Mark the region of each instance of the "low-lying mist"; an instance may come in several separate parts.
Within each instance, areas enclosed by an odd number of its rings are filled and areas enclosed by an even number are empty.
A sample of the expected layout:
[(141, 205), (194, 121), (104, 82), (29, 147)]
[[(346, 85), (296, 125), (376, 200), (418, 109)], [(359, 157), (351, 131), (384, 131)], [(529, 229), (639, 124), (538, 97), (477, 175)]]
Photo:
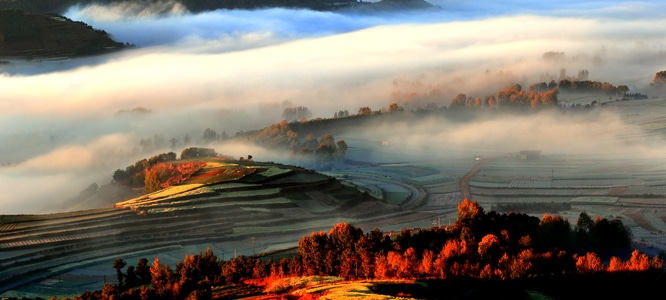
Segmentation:
[[(666, 18), (647, 2), (629, 6), (617, 1), (590, 8), (595, 14), (551, 7), (541, 9), (531, 4), (515, 11), (495, 7), (455, 6), (448, 1), (439, 1), (442, 13), (361, 16), (302, 10), (272, 9), (252, 11), (214, 11), (195, 15), (177, 7), (159, 7), (159, 14), (146, 9), (119, 7), (73, 7), (67, 16), (106, 31), (120, 41), (136, 44), (139, 48), (99, 57), (53, 61), (14, 61), (0, 65), (0, 154), (0, 213), (34, 213), (73, 196), (92, 183), (108, 184), (114, 171), (152, 154), (169, 151), (180, 153), (183, 147), (202, 145), (202, 133), (207, 127), (228, 134), (261, 128), (280, 121), (284, 107), (307, 106), (315, 117), (330, 118), (336, 111), (347, 110), (354, 115), (362, 105), (378, 110), (394, 102), (411, 109), (431, 103), (446, 107), (458, 93), (481, 98), (516, 82), (526, 86), (539, 81), (557, 80), (563, 69), (568, 76), (586, 68), (591, 80), (627, 85), (633, 93), (644, 91), (657, 71), (666, 69), (665, 27)], [(591, 153), (618, 149), (616, 153), (659, 153), (662, 141), (642, 140), (629, 144), (610, 133), (620, 129), (624, 136), (642, 132), (613, 114), (574, 116), (547, 113), (523, 116), (481, 118), (472, 122), (446, 122), (439, 118), (394, 124), (387, 128), (362, 128), (335, 138), (348, 138), (349, 147), (354, 147), (354, 139), (390, 142), (392, 146), (403, 144), (416, 159), (424, 148), (429, 155), (450, 152), (549, 150), (565, 153)], [(244, 145), (216, 145), (216, 152), (236, 157), (253, 154), (257, 160), (280, 160), (280, 156)], [(426, 99), (395, 96), (405, 94), (431, 95)], [(563, 53), (555, 59), (543, 58), (546, 52)], [(410, 157), (384, 148), (391, 157)], [(140, 142), (151, 139), (152, 147), (146, 147)], [(136, 108), (145, 108), (144, 112), (130, 112)]]
[(440, 117), (432, 117), (387, 124), (370, 128), (362, 128), (340, 135), (340, 138), (352, 140), (348, 144), (360, 147), (349, 159), (356, 159), (362, 157), (376, 163), (401, 162), (408, 161), (421, 162), (442, 160), (471, 159), (477, 156), (492, 157), (515, 156), (522, 150), (537, 150), (549, 155), (577, 156), (604, 159), (666, 159), (666, 141), (661, 135), (649, 132), (633, 124), (628, 124), (620, 114), (607, 109), (599, 109), (582, 112), (547, 110), (525, 114), (501, 113), (490, 111), (477, 113), (469, 120), (447, 120)]

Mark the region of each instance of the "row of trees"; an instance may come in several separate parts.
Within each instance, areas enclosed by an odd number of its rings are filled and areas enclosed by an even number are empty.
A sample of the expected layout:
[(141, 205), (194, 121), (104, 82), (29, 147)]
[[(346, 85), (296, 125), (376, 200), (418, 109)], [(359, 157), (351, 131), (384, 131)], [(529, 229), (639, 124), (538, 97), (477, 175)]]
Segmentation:
[(485, 107), (494, 108), (499, 106), (506, 107), (516, 107), (514, 108), (527, 107), (533, 109), (541, 107), (552, 107), (558, 105), (558, 100), (557, 96), (559, 92), (556, 87), (545, 91), (538, 91), (534, 85), (530, 86), (528, 91), (523, 90), (521, 84), (514, 84), (498, 92), (497, 96), (493, 95), (489, 95), (482, 99), (479, 97), (469, 97), (462, 93), (457, 95), (452, 101), (450, 107), (455, 109), (460, 108), (476, 108)]
[(603, 82), (586, 80), (574, 80), (564, 79), (559, 82), (558, 87), (561, 91), (566, 92), (590, 93), (618, 97), (623, 97), (628, 91), (629, 93), (629, 88), (625, 85), (621, 85), (615, 86), (607, 82)]
[(467, 278), (502, 280), (556, 276), (575, 276), (613, 272), (641, 272), (645, 274), (663, 274), (663, 261), (658, 257), (651, 258), (635, 250), (626, 260), (614, 255), (608, 261), (608, 250), (629, 250), (629, 233), (619, 221), (597, 217), (593, 219), (583, 212), (574, 228), (561, 216), (545, 215), (542, 219), (514, 213), (505, 214), (487, 213), (475, 202), (463, 200), (458, 207), (459, 217), (453, 226), (415, 230), (406, 229), (399, 233), (385, 233), (375, 229), (366, 233), (359, 228), (347, 223), (338, 223), (327, 232), (315, 232), (300, 239), (296, 256), (274, 261), (252, 257), (240, 256), (221, 262), (210, 249), (196, 255), (189, 255), (173, 269), (156, 258), (149, 270), (150, 276), (146, 270), (147, 261), (141, 259), (136, 268), (130, 266), (124, 274), (121, 269), (126, 265), (121, 259), (114, 262), (119, 284), (106, 286), (103, 290), (82, 295), (81, 299), (110, 299), (117, 296), (126, 299), (194, 299), (211, 298), (211, 286), (242, 283), (246, 279), (262, 279), (269, 281), (283, 276), (332, 275), (351, 279), (436, 278), (440, 279)]
[(628, 95), (630, 99), (642, 99), (647, 97), (641, 94), (636, 95), (628, 94), (629, 89), (626, 85), (615, 86), (607, 82), (603, 82), (586, 80), (588, 72), (583, 70), (579, 73), (579, 77), (584, 79), (577, 80), (566, 78), (559, 81), (552, 80), (548, 83), (542, 82), (531, 85), (527, 91), (523, 90), (520, 84), (511, 85), (502, 90), (498, 91), (496, 95), (487, 95), (483, 100), (479, 97), (469, 97), (462, 93), (457, 95), (452, 101), (450, 107), (453, 108), (459, 108), (463, 107), (472, 108), (487, 107), (491, 108), (500, 107), (520, 107), (534, 109), (541, 107), (550, 107), (558, 105), (558, 94), (561, 92), (574, 93), (585, 93), (625, 98)]
[[(566, 76), (566, 69), (561, 69), (559, 78), (533, 84), (526, 90), (519, 84), (510, 85), (494, 94), (490, 94), (483, 97), (469, 96), (461, 92), (453, 98), (449, 108), (472, 108), (487, 107), (492, 108), (504, 106), (509, 107), (520, 107), (533, 109), (543, 106), (549, 106), (558, 105), (558, 93), (583, 93), (616, 97), (629, 100), (638, 99), (644, 99), (648, 96), (639, 93), (629, 94), (629, 87), (625, 85), (616, 85), (606, 82), (589, 80), (589, 71), (584, 69), (579, 71), (576, 77)], [(393, 84), (395, 88), (407, 89), (407, 91), (397, 90), (391, 93), (391, 99), (395, 101), (402, 101), (406, 103), (417, 101), (440, 101), (444, 93), (441, 86), (426, 85), (418, 81), (395, 80)], [(666, 70), (657, 73), (650, 86), (654, 89), (665, 86), (662, 82), (666, 80)], [(564, 53), (551, 52), (544, 54), (544, 58), (556, 60), (564, 56)], [(511, 76), (501, 73), (496, 75), (504, 81), (511, 80)], [(432, 110), (437, 107), (432, 102), (426, 110)], [(430, 89), (427, 93), (418, 92)]]
[(283, 109), (283, 114), (282, 112), (283, 119), (289, 121), (287, 122), (301, 121), (305, 121), (311, 118), (312, 117), (312, 113), (307, 107), (303, 106), (296, 106), (294, 107), (288, 107)]
[[(588, 80), (589, 74), (588, 70), (580, 70), (577, 76), (573, 77), (566, 76), (565, 70), (561, 70), (559, 81), (553, 80), (536, 83), (529, 86), (526, 91), (520, 84), (510, 85), (494, 94), (487, 95), (483, 97), (475, 97), (460, 93), (452, 99), (449, 108), (494, 108), (503, 107), (536, 109), (544, 107), (553, 107), (559, 104), (559, 93), (590, 93), (612, 97), (620, 97), (627, 100), (647, 99), (647, 95), (638, 93), (629, 93), (629, 88), (625, 85), (616, 86), (607, 82), (594, 81)], [(286, 125), (291, 122), (314, 123), (322, 119), (307, 121), (313, 115), (309, 108), (302, 106), (288, 106), (283, 108), (282, 116), (284, 121), (250, 134), (242, 132), (236, 133), (235, 137), (224, 131), (220, 133), (213, 129), (207, 128), (203, 131), (202, 142), (208, 144), (216, 141), (236, 138), (247, 139), (264, 146), (278, 146), (282, 149), (287, 149), (293, 153), (303, 152), (303, 139), (306, 135), (301, 132), (301, 137), (293, 130)], [(141, 139), (139, 143), (143, 153), (149, 153), (169, 146), (173, 151), (181, 145), (186, 146), (192, 144), (193, 140), (188, 134), (181, 140), (174, 137), (167, 140), (164, 136), (156, 134), (150, 138)], [(426, 96), (411, 91), (406, 96), (398, 92), (393, 92), (392, 99), (407, 102), (424, 97), (433, 101), (441, 99), (443, 93), (436, 87), (429, 87), (418, 81), (394, 81), (394, 86), (404, 86), (417, 90), (430, 88), (434, 89)], [(373, 116), (389, 113), (405, 111), (404, 107), (392, 102), (388, 107), (373, 111), (369, 106), (361, 106), (356, 114), (350, 114), (348, 110), (342, 110), (334, 112), (333, 119), (337, 119), (362, 116)], [(656, 73), (650, 87), (657, 92), (666, 90), (666, 71), (661, 71)], [(419, 108), (418, 111), (436, 111), (447, 107), (439, 107), (432, 101), (424, 107)], [(544, 53), (544, 57), (556, 56), (564, 53)], [(147, 109), (140, 108), (141, 113)]]

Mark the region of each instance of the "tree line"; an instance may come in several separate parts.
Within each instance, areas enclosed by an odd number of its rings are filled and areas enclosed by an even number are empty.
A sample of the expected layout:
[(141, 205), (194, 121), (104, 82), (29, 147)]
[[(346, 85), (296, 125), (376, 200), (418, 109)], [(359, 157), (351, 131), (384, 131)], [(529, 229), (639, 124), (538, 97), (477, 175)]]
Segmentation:
[(140, 259), (136, 267), (130, 266), (123, 272), (126, 263), (119, 258), (112, 265), (117, 274), (118, 284), (108, 284), (100, 291), (88, 292), (75, 299), (211, 299), (212, 287), (228, 284), (240, 284), (251, 279), (260, 279), (266, 282), (287, 276), (331, 275), (351, 279), (426, 279), (449, 280), (464, 278), (479, 280), (512, 281), (534, 278), (555, 278), (610, 274), (634, 274), (643, 280), (663, 275), (663, 261), (659, 256), (651, 257), (634, 249), (625, 260), (615, 253), (629, 253), (630, 233), (621, 221), (595, 217), (582, 213), (574, 226), (560, 216), (544, 215), (541, 219), (518, 213), (484, 212), (477, 202), (464, 199), (458, 206), (458, 220), (451, 226), (416, 229), (404, 229), (398, 233), (386, 233), (376, 229), (366, 233), (361, 229), (347, 223), (337, 223), (327, 232), (314, 232), (299, 239), (297, 256), (283, 258), (278, 261), (256, 257), (240, 256), (225, 261), (220, 259), (209, 249), (196, 255), (188, 255), (172, 269), (156, 258), (149, 268), (145, 259)]
[[(233, 139), (245, 140), (272, 149), (282, 149), (304, 161), (306, 166), (318, 169), (329, 168), (342, 160), (348, 147), (344, 140), (335, 141), (332, 134), (321, 130), (327, 128), (352, 127), (364, 123), (368, 117), (387, 115), (397, 115), (402, 112), (421, 113), (434, 113), (451, 109), (458, 111), (462, 109), (472, 110), (477, 109), (503, 109), (507, 108), (536, 110), (544, 108), (558, 107), (560, 103), (558, 97), (560, 93), (588, 93), (619, 97), (623, 100), (632, 100), (647, 99), (647, 95), (639, 93), (631, 93), (626, 85), (615, 85), (605, 82), (588, 80), (589, 74), (588, 70), (581, 70), (576, 77), (561, 76), (559, 81), (540, 82), (530, 85), (526, 90), (518, 83), (510, 85), (494, 93), (481, 98), (460, 93), (453, 98), (449, 106), (438, 107), (434, 102), (410, 111), (396, 102), (392, 102), (386, 107), (374, 110), (368, 106), (360, 106), (356, 114), (351, 114), (347, 109), (334, 112), (333, 117), (328, 119), (323, 118), (309, 119), (313, 114), (306, 106), (291, 106), (283, 108), (282, 121), (260, 130), (242, 131), (231, 135), (224, 131), (220, 133), (210, 127), (204, 130), (200, 140), (204, 144)], [(194, 142), (188, 133), (182, 140), (174, 137), (168, 140), (159, 133), (150, 138), (141, 139), (139, 143), (142, 152), (147, 153), (166, 147), (174, 150), (181, 145), (188, 146)], [(666, 71), (661, 71), (656, 73), (650, 87), (656, 91), (663, 90), (666, 85)], [(394, 91), (392, 95), (393, 100), (411, 101), (421, 97), (413, 92), (407, 96)], [(427, 88), (419, 81), (403, 83), (395, 81), (393, 85), (407, 84), (419, 89)], [(426, 96), (433, 99), (442, 97), (442, 92), (435, 88)], [(141, 108), (140, 112), (149, 112), (149, 109)], [(311, 158), (309, 164), (304, 158)]]
[[(457, 94), (451, 101), (448, 109), (473, 108), (526, 108), (535, 109), (555, 106), (559, 105), (558, 96), (562, 93), (575, 93), (601, 95), (618, 100), (638, 100), (647, 99), (648, 95), (637, 92), (630, 93), (629, 87), (623, 84), (615, 85), (608, 82), (589, 80), (589, 71), (584, 69), (579, 71), (577, 76), (566, 76), (566, 71), (562, 69), (559, 78), (532, 84), (526, 90), (520, 83), (509, 85), (493, 94), (489, 94), (483, 97), (475, 96), (469, 96), (464, 93)], [(393, 84), (396, 90), (391, 93), (391, 100), (408, 103), (417, 101), (440, 101), (444, 94), (441, 87), (428, 85), (419, 81), (395, 80)], [(649, 90), (655, 93), (663, 94), (666, 86), (666, 71), (659, 71), (654, 76), (653, 80), (649, 85)], [(439, 107), (435, 102), (431, 102), (424, 106), (416, 109), (429, 111), (448, 108), (445, 106)], [(507, 76), (503, 71), (498, 75), (502, 78)], [(561, 53), (552, 53), (548, 55), (543, 57), (563, 54)], [(428, 90), (424, 93), (420, 91), (423, 90)]]

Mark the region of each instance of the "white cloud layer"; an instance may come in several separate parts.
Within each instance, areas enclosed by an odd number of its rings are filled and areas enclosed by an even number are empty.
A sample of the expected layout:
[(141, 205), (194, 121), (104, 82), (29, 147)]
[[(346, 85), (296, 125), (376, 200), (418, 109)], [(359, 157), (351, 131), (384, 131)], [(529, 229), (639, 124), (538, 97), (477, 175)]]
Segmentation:
[[(256, 11), (215, 11), (195, 15), (165, 1), (154, 10), (141, 7), (91, 7), (71, 9), (68, 17), (87, 22), (112, 34), (117, 40), (137, 44), (141, 48), (101, 57), (55, 61), (15, 62), (0, 67), (0, 152), (0, 164), (12, 164), (0, 167), (0, 213), (24, 213), (37, 211), (45, 197), (67, 199), (94, 181), (106, 183), (115, 169), (124, 167), (145, 154), (137, 152), (138, 140), (159, 135), (180, 140), (189, 134), (196, 143), (206, 127), (232, 134), (241, 130), (257, 129), (279, 121), (285, 103), (308, 106), (316, 117), (331, 117), (335, 111), (346, 110), (354, 114), (362, 105), (377, 110), (392, 102), (391, 93), (406, 87), (393, 81), (418, 82), (418, 93), (437, 87), (442, 93), (434, 102), (446, 106), (457, 93), (483, 97), (513, 82), (528, 84), (558, 75), (562, 67), (571, 75), (582, 69), (589, 69), (590, 79), (628, 85), (631, 91), (643, 91), (657, 71), (666, 69), (666, 17), (652, 2), (609, 2), (549, 4), (515, 1), (501, 5), (473, 2), (433, 1), (444, 8), (442, 13), (360, 16), (302, 10), (271, 9)], [(473, 133), (492, 132), (503, 126), (538, 126), (553, 117), (519, 119), (502, 125), (503, 120), (493, 120), (455, 129), (456, 133), (465, 132), (464, 139), (446, 130), (428, 130), (443, 126), (425, 121), (405, 128), (422, 130), (463, 150), (467, 147), (503, 148), (506, 140), (524, 138), (539, 146), (550, 147), (571, 136), (585, 134), (585, 129), (597, 123), (572, 123), (570, 127), (545, 127), (535, 136), (506, 136), (516, 131), (502, 131), (486, 136)], [(153, 110), (151, 114), (116, 116), (116, 111), (143, 107)], [(546, 61), (541, 56), (547, 51), (565, 52), (564, 60)], [(239, 146), (218, 152), (243, 157), (248, 150)], [(416, 135), (405, 137), (417, 145), (427, 137)]]

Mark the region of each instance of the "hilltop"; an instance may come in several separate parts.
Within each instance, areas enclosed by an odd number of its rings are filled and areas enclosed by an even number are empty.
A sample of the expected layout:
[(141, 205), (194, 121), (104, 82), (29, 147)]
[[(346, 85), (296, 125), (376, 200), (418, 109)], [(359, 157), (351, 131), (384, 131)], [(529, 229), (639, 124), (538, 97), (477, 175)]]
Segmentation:
[(62, 58), (101, 54), (121, 49), (128, 46), (122, 43), (114, 41), (105, 31), (96, 29), (82, 22), (76, 22), (63, 16), (52, 14), (40, 14), (26, 13), (20, 10), (0, 10), (0, 57), (13, 58)]

